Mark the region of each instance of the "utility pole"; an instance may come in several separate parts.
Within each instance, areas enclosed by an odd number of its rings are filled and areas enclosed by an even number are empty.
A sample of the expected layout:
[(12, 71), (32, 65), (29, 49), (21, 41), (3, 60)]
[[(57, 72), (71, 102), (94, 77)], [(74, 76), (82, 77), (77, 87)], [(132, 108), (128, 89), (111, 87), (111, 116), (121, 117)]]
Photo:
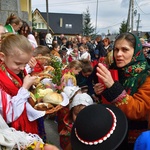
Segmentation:
[(46, 6), (47, 18), (47, 33), (49, 33), (49, 15), (48, 4), (48, 0), (46, 0)]
[(138, 32), (140, 19), (140, 13), (138, 13), (138, 17), (137, 24), (137, 34)]
[(96, 17), (95, 30), (95, 35), (97, 31), (96, 32), (97, 28), (97, 21), (98, 9), (98, 0), (97, 0), (96, 11)]
[(130, 27), (130, 20), (131, 8), (131, 0), (129, 1), (129, 5), (128, 13), (127, 24), (127, 31), (129, 32), (131, 28)]
[(131, 33), (133, 31), (133, 27), (134, 19), (134, 0), (131, 0), (131, 6), (132, 10), (131, 21)]

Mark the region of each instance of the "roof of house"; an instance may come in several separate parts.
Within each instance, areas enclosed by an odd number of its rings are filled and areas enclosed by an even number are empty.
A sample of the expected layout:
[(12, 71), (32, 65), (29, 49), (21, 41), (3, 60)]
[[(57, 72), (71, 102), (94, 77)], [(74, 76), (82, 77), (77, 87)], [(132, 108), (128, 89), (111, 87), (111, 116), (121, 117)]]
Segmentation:
[[(76, 14), (60, 13), (49, 13), (49, 25), (51, 29), (52, 29), (55, 34), (82, 34), (83, 28), (83, 15), (81, 14)], [(47, 18), (47, 13), (45, 12), (40, 12), (39, 10), (39, 12), (46, 22)]]

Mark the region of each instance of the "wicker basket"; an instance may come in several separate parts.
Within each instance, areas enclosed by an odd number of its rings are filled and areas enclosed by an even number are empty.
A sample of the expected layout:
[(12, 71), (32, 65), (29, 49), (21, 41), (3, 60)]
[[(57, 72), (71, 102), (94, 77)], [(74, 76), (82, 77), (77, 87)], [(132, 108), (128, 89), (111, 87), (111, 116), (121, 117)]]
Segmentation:
[(34, 108), (38, 110), (41, 110), (46, 111), (46, 114), (49, 115), (53, 114), (60, 110), (60, 109), (64, 107), (60, 105), (55, 105), (49, 104), (53, 106), (49, 108), (47, 107), (48, 108), (44, 107), (43, 108), (41, 107), (42, 108), (37, 107), (37, 106), (36, 104)]

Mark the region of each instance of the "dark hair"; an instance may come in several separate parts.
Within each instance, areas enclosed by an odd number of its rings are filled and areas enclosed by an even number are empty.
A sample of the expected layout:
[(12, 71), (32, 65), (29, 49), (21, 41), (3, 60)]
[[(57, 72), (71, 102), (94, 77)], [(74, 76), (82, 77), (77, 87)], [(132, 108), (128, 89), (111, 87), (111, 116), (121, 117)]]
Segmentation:
[[(27, 22), (23, 21), (23, 25), (22, 26), (18, 32), (20, 34), (24, 35), (26, 38), (31, 32), (30, 28)], [(26, 29), (27, 27), (27, 31)], [(23, 34), (22, 32), (23, 30)]]
[(73, 47), (73, 43), (71, 41), (67, 41), (66, 43), (66, 47), (69, 48), (70, 45), (72, 49)]
[(53, 46), (53, 49), (59, 47), (57, 46), (61, 46), (57, 43), (55, 43), (51, 46)]
[(83, 73), (92, 72), (93, 70), (93, 68), (91, 64), (91, 60), (90, 62), (88, 59), (87, 59), (80, 60), (81, 63), (83, 67), (82, 66), (82, 71)]
[(119, 35), (118, 35), (115, 41), (114, 46), (118, 40), (120, 40), (124, 39), (129, 42), (132, 47), (135, 48), (136, 42), (135, 38), (132, 34), (128, 33), (123, 33)]

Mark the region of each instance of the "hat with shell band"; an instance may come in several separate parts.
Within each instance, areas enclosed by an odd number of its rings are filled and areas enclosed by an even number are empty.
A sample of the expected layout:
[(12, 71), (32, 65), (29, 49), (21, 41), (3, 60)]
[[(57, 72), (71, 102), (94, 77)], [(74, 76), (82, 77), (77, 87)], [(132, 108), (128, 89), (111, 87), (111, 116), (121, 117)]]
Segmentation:
[(128, 126), (126, 117), (122, 111), (118, 108), (112, 105), (93, 104), (84, 108), (84, 109), (80, 111), (77, 117), (72, 130), (71, 135), (71, 141), (72, 149), (75, 150), (115, 150), (122, 142), (126, 135)]

